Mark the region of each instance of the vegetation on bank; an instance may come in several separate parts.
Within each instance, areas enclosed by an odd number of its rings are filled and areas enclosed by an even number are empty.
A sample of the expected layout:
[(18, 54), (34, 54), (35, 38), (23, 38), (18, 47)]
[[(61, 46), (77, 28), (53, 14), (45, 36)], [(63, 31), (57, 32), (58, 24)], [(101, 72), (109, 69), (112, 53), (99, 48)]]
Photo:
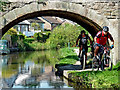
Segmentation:
[[(119, 88), (120, 83), (119, 79), (119, 75), (120, 71), (119, 72), (120, 68), (120, 62), (118, 62), (117, 65), (114, 66), (112, 70), (113, 71), (109, 71), (109, 69), (106, 69), (106, 71), (85, 71), (83, 72), (71, 71), (67, 73), (73, 74), (72, 75), (71, 79), (76, 82), (79, 82), (86, 83), (87, 86), (88, 84), (88, 88), (92, 83), (92, 88)], [(75, 78), (78, 77), (77, 79)]]
[[(73, 84), (73, 86), (75, 88), (84, 88), (82, 87), (91, 88), (89, 87), (94, 88), (119, 88), (120, 83), (119, 80), (120, 66), (120, 62), (118, 62), (117, 65), (114, 65), (112, 70), (110, 72), (108, 67), (107, 69), (106, 67), (106, 71), (86, 71), (82, 72), (76, 71), (71, 71), (67, 73), (71, 74), (71, 78), (68, 79), (70, 79), (74, 82), (77, 82)], [(61, 48), (59, 51), (59, 60), (58, 64), (62, 65), (67, 64), (75, 64), (78, 59), (78, 58), (75, 52), (74, 53), (74, 49), (77, 49), (73, 47), (69, 48)], [(78, 85), (74, 85), (75, 84), (77, 83), (81, 84), (80, 87)]]
[(78, 25), (64, 24), (65, 25), (57, 26), (56, 29), (55, 27), (53, 31), (47, 31), (36, 33), (35, 32), (34, 36), (29, 38), (27, 37), (21, 33), (17, 34), (17, 31), (16, 30), (12, 28), (9, 30), (8, 31), (2, 38), (3, 39), (9, 35), (13, 38), (11, 38), (13, 44), (13, 48), (15, 43), (15, 46), (17, 42), (17, 46), (19, 49), (19, 51), (36, 51), (40, 50), (53, 49), (58, 49), (66, 47), (71, 47), (75, 45), (76, 43), (77, 38), (79, 35), (81, 31), (81, 30), (85, 30), (86, 32), (87, 33), (88, 33), (84, 28)]
[(68, 44), (71, 48), (76, 42), (77, 38), (79, 35), (81, 30), (84, 30), (84, 28), (81, 28), (83, 27), (77, 25), (65, 24), (66, 25), (57, 26), (52, 32), (49, 38), (47, 39), (46, 44), (48, 44), (50, 48), (63, 48), (68, 46)]
[(78, 57), (74, 51), (75, 48), (74, 47), (72, 48), (61, 48), (59, 51), (59, 60), (58, 64), (62, 65), (63, 63), (63, 65), (66, 64), (75, 64), (78, 59)]
[(14, 46), (14, 45), (18, 39), (18, 37), (16, 29), (12, 28), (10, 29), (5, 33), (1, 39), (4, 40), (12, 41), (11, 42), (13, 46)]

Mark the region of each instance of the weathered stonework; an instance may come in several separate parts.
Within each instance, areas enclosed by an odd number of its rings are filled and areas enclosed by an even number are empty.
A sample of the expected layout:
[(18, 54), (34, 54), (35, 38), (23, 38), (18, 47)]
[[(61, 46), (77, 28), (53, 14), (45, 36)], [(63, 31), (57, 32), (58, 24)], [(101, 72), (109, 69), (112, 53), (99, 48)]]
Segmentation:
[[(6, 31), (7, 25), (10, 27), (12, 25), (14, 25), (13, 21), (17, 20), (21, 21), (28, 18), (32, 15), (33, 16), (38, 16), (42, 13), (39, 11), (45, 11), (54, 10), (59, 11), (68, 12), (68, 15), (67, 15), (64, 13), (61, 14), (61, 16), (64, 15), (66, 15), (62, 17), (64, 17), (72, 20), (76, 19), (77, 23), (82, 24), (85, 28), (84, 24), (88, 25), (93, 29), (99, 30), (100, 28), (98, 27), (101, 27), (105, 25), (109, 26), (110, 30), (111, 35), (112, 34), (115, 41), (115, 47), (112, 51), (114, 52), (113, 56), (114, 62), (115, 65), (117, 61), (120, 60), (120, 31), (118, 27), (119, 22), (117, 21), (120, 19), (119, 14), (120, 10), (120, 6), (117, 0), (109, 0), (111, 1), (105, 0), (84, 0), (49, 0), (43, 1), (45, 0), (31, 0), (29, 1), (27, 0), (23, 2), (21, 2), (23, 0), (17, 1), (16, 0), (13, 2), (8, 2), (6, 7), (4, 7), (4, 13), (3, 11), (0, 15), (0, 32), (1, 30), (5, 31), (4, 30)], [(94, 31), (90, 30), (91, 35)], [(49, 14), (56, 15), (50, 12)], [(55, 13), (57, 12), (52, 11)], [(74, 16), (74, 19), (71, 19), (73, 18)], [(35, 15), (36, 13), (37, 15)], [(71, 18), (69, 18), (70, 16)], [(87, 29), (87, 26), (86, 27)]]

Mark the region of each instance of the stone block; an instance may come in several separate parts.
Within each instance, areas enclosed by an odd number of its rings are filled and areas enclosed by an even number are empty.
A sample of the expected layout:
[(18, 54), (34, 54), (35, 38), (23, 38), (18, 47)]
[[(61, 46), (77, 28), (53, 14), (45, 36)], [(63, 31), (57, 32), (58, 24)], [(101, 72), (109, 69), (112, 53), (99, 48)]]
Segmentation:
[(27, 5), (26, 5), (20, 9), (24, 9), (24, 13), (26, 14), (31, 12), (31, 9), (29, 4)]
[(78, 5), (71, 3), (69, 3), (68, 6), (67, 11), (68, 11), (79, 14), (83, 16), (84, 16), (88, 13), (87, 12), (86, 8), (81, 5), (82, 4), (76, 4)]
[(5, 20), (5, 24), (7, 24), (15, 19), (16, 17), (14, 10), (12, 11), (11, 11), (8, 13), (4, 15)]
[(109, 6), (115, 6), (115, 2), (109, 2)]
[(109, 12), (104, 12), (105, 17), (106, 16), (110, 16), (112, 14)]
[(21, 8), (17, 8), (13, 11), (15, 11), (16, 17), (17, 18), (23, 15), (23, 10)]
[(4, 18), (2, 17), (0, 17), (0, 28), (3, 24), (4, 26)]
[(42, 10), (43, 6), (43, 4), (38, 4), (38, 11)]
[(29, 13), (33, 12), (38, 11), (37, 4), (38, 3), (33, 3), (26, 5), (21, 8), (17, 8), (14, 10), (16, 17), (17, 18)]
[(118, 16), (118, 11), (115, 11), (110, 14), (113, 16)]
[(55, 9), (62, 10), (66, 11), (68, 6), (68, 3), (62, 2), (49, 2), (47, 3), (48, 7), (48, 8), (53, 9), (51, 8)]
[(31, 12), (39, 11), (38, 10), (38, 3), (31, 3), (30, 6)]

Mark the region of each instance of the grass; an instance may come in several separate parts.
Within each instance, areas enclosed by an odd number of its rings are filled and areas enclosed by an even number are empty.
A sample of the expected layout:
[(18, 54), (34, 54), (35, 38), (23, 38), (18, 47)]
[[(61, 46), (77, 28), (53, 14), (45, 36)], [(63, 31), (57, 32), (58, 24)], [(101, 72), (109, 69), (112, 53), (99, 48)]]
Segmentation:
[(109, 71), (109, 69), (106, 69), (106, 71), (88, 71), (82, 72), (72, 71), (67, 73), (72, 73), (73, 77), (72, 76), (73, 81), (75, 77), (80, 77), (84, 79), (84, 82), (89, 83), (93, 84), (92, 85), (92, 88), (119, 88), (120, 83), (119, 79), (120, 71), (119, 72), (120, 68), (120, 62), (118, 62), (117, 65), (114, 66), (112, 71)]
[[(73, 47), (67, 48), (69, 47), (65, 48), (61, 48), (59, 51), (59, 58), (60, 62), (59, 60), (58, 64), (75, 64), (77, 60), (78, 62), (79, 59), (77, 55), (74, 51), (74, 49), (78, 49), (78, 47)], [(89, 49), (89, 53), (91, 51), (90, 47)]]
[(74, 51), (75, 48), (61, 48), (59, 51), (59, 60), (61, 60), (57, 63), (60, 64), (75, 64), (78, 59), (77, 55)]

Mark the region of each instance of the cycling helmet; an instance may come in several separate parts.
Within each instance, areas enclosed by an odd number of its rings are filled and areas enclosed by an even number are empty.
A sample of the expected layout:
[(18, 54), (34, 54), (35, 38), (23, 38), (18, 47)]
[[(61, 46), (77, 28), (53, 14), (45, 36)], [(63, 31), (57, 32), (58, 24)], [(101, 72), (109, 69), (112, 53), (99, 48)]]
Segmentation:
[(86, 32), (83, 30), (82, 29), (81, 34)]
[(110, 29), (106, 26), (103, 26), (103, 31), (108, 32), (109, 30)]

